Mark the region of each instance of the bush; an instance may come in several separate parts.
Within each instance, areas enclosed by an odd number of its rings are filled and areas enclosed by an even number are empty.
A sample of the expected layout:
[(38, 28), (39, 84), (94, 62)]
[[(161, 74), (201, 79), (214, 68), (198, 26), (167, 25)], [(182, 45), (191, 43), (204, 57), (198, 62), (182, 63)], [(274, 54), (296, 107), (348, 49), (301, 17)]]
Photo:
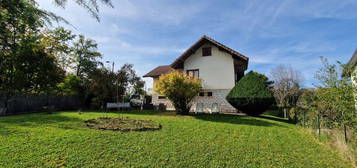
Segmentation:
[(200, 92), (201, 88), (201, 80), (198, 78), (193, 77), (177, 71), (173, 71), (169, 73), (161, 76), (160, 76), (159, 80), (156, 82), (155, 87), (156, 92), (167, 97), (171, 102), (175, 108), (177, 114), (186, 115), (189, 113), (191, 106), (191, 102), (196, 95)]
[(251, 71), (242, 78), (229, 93), (226, 98), (229, 103), (234, 107), (240, 111), (249, 115), (257, 115), (261, 114), (267, 110), (275, 101), (273, 96), (271, 92), (267, 87), (263, 80), (252, 71)]
[(82, 90), (83, 90), (82, 81), (79, 77), (73, 74), (68, 74), (61, 83), (58, 84), (58, 91), (60, 94), (67, 95), (80, 95)]

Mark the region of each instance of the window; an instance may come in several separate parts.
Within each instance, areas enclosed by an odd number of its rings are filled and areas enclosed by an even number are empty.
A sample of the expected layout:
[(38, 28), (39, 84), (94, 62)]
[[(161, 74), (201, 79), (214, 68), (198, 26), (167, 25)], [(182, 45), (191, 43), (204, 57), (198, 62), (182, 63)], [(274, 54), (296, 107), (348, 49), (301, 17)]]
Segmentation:
[(213, 103), (211, 109), (211, 113), (219, 113), (219, 107), (217, 103)]
[(166, 99), (166, 96), (158, 96), (158, 99)]
[(197, 103), (196, 105), (196, 109), (195, 113), (203, 113), (203, 107), (204, 107), (203, 103)]
[(211, 56), (212, 52), (211, 54), (211, 47), (205, 47), (203, 48), (202, 49), (202, 56)]
[(211, 97), (212, 96), (212, 92), (200, 92), (199, 95), (200, 96), (202, 97), (205, 96)]
[(193, 69), (195, 70), (188, 70), (186, 71), (187, 75), (195, 77), (197, 77), (198, 79), (199, 75), (199, 70), (197, 69)]

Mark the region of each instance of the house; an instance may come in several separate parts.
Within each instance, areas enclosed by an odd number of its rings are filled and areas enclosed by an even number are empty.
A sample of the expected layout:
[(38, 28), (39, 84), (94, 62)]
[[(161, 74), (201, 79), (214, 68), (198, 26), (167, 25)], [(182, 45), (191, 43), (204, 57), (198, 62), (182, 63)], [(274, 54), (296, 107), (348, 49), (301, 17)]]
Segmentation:
[[(236, 112), (236, 109), (226, 101), (226, 97), (229, 92), (244, 75), (244, 71), (247, 69), (249, 58), (238, 52), (218, 42), (207, 36), (203, 36), (183, 53), (173, 62), (169, 65), (159, 66), (154, 69), (145, 75), (143, 77), (153, 77), (153, 85), (155, 88), (155, 83), (161, 75), (168, 73), (174, 70), (178, 70), (202, 79), (203, 81), (202, 88), (202, 92), (193, 99), (191, 111), (202, 112)], [(160, 95), (154, 92), (152, 95), (152, 103), (156, 106), (162, 104), (166, 106), (168, 110), (174, 110), (174, 108), (165, 96)]]
[[(356, 50), (347, 64), (351, 67), (353, 68), (353, 72), (349, 75), (351, 75), (352, 82), (355, 87), (357, 87), (357, 48)], [(357, 110), (357, 93), (355, 93), (355, 103), (356, 101), (355, 106)]]

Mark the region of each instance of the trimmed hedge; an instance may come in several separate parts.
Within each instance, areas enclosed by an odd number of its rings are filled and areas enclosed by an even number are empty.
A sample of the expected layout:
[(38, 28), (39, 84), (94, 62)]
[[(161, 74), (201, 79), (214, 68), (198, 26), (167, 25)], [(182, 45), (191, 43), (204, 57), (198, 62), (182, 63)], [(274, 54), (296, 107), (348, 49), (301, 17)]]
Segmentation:
[(257, 115), (261, 114), (267, 110), (275, 101), (273, 95), (263, 80), (255, 73), (255, 72), (251, 71), (245, 75), (235, 86), (226, 97), (227, 101), (234, 107), (240, 111), (249, 115)]

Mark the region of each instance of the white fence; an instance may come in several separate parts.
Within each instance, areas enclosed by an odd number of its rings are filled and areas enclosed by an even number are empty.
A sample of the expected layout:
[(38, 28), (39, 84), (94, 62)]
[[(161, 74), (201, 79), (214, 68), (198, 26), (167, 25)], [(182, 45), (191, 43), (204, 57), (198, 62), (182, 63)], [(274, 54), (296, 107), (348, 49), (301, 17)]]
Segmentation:
[(131, 107), (129, 102), (125, 102), (127, 103), (107, 103), (106, 106), (107, 109), (116, 108), (130, 108)]

